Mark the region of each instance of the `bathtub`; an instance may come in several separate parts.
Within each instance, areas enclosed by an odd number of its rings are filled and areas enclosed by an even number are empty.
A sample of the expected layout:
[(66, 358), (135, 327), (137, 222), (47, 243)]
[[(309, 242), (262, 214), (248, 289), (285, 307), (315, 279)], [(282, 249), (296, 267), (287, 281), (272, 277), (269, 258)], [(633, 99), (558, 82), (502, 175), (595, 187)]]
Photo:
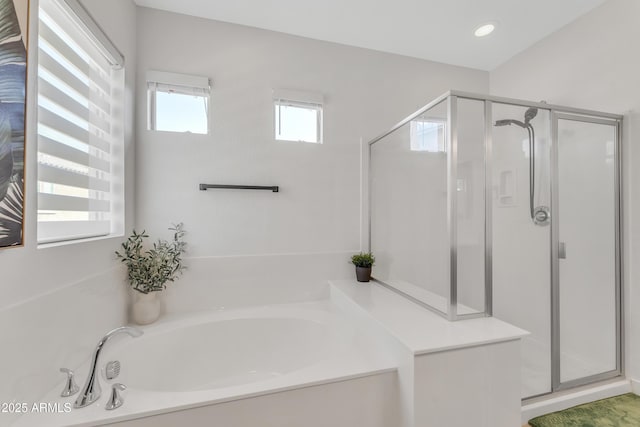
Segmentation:
[[(375, 331), (361, 326), (327, 300), (314, 302), (193, 313), (167, 316), (153, 325), (142, 327), (144, 335), (138, 338), (119, 336), (108, 342), (100, 358), (101, 370), (109, 360), (120, 360), (121, 373), (113, 382), (125, 383), (124, 406), (112, 411), (103, 409), (112, 389), (101, 371), (102, 396), (99, 401), (86, 408), (66, 410), (78, 395), (63, 399), (58, 395), (64, 383), (57, 384), (42, 401), (55, 404), (62, 410), (25, 414), (14, 426), (92, 426), (123, 422), (127, 425), (137, 425), (135, 420), (152, 416), (155, 420), (150, 425), (159, 425), (157, 415), (255, 398), (275, 393), (289, 392), (309, 387), (383, 375), (381, 386), (387, 394), (396, 371), (396, 361), (386, 353)], [(88, 362), (77, 370), (78, 385), (82, 387), (88, 368)], [(362, 382), (364, 390), (348, 393), (366, 395), (366, 389), (372, 390), (378, 385)], [(287, 402), (296, 401), (289, 396)]]

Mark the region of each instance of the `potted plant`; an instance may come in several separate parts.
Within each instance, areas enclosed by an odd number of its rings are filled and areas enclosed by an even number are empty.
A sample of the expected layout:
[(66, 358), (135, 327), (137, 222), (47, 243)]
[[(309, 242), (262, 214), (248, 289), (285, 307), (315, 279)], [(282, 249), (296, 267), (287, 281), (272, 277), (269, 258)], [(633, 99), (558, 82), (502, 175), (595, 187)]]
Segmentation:
[(371, 273), (372, 267), (375, 262), (375, 256), (370, 252), (365, 253), (361, 253), (353, 255), (351, 259), (352, 264), (354, 264), (356, 268), (356, 276), (358, 282), (369, 282), (371, 278)]
[(173, 233), (173, 239), (169, 241), (160, 239), (149, 249), (145, 249), (144, 245), (145, 239), (149, 237), (145, 232), (139, 233), (134, 231), (122, 245), (122, 252), (116, 251), (115, 253), (127, 267), (128, 273), (128, 281), (134, 292), (134, 300), (132, 308), (133, 320), (139, 324), (150, 324), (160, 317), (160, 304), (159, 293), (166, 288), (167, 282), (174, 282), (185, 268), (183, 264), (182, 255), (185, 251), (186, 244), (183, 240), (184, 235), (183, 224), (180, 223), (169, 228)]

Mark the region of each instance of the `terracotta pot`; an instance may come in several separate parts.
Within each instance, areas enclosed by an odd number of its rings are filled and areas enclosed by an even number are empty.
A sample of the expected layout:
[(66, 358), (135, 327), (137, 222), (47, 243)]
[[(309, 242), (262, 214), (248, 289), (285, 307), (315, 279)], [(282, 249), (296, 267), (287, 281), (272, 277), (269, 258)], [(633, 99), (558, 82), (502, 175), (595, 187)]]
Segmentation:
[(370, 267), (360, 267), (356, 266), (356, 273), (357, 281), (360, 282), (369, 282), (371, 278), (371, 274), (372, 268)]
[(160, 317), (161, 307), (160, 292), (151, 292), (144, 294), (136, 291), (132, 308), (132, 316), (134, 322), (140, 325), (146, 325), (155, 322)]

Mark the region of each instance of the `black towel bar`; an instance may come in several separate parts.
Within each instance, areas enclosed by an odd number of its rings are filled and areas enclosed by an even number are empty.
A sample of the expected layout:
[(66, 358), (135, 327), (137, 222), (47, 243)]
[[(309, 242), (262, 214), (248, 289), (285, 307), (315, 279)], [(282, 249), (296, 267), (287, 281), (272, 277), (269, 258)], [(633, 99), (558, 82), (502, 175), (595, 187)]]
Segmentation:
[(210, 184), (199, 184), (199, 188), (201, 191), (205, 191), (210, 188), (217, 189), (230, 189), (253, 190), (269, 190), (273, 192), (279, 192), (279, 186), (263, 186), (241, 185), (232, 185)]

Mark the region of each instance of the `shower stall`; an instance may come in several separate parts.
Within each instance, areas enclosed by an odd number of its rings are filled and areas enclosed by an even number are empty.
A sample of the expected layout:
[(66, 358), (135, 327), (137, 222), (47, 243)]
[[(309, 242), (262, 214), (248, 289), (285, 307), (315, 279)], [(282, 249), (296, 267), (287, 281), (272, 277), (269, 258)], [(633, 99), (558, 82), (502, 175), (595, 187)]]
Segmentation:
[(377, 259), (374, 277), (377, 281), (452, 321), (492, 315), (532, 333), (522, 341), (522, 395), (525, 399), (622, 375), (621, 192), (621, 130), (622, 116), (549, 104), (449, 91), (369, 143), (368, 170), (369, 244)]

